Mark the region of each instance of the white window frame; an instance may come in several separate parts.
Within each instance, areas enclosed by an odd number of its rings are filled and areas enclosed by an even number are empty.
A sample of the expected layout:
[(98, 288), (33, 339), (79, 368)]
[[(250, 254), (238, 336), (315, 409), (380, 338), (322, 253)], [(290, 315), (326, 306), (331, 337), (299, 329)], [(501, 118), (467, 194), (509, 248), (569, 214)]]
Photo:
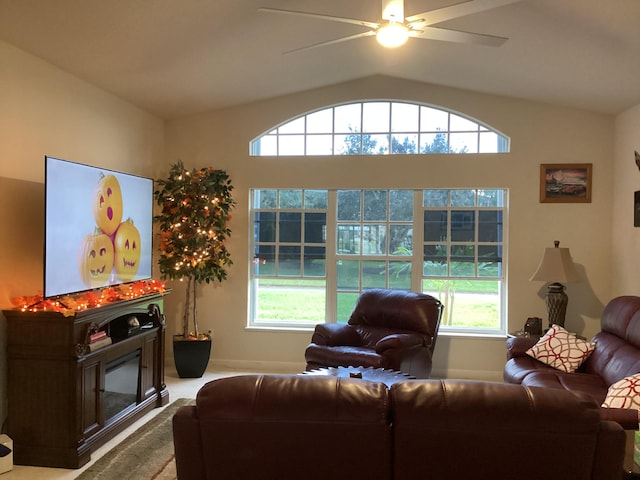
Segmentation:
[[(407, 257), (392, 255), (364, 255), (362, 251), (357, 255), (341, 254), (337, 253), (337, 190), (328, 190), (328, 203), (326, 211), (325, 316), (322, 320), (328, 322), (347, 321), (343, 318), (336, 318), (339, 289), (337, 285), (337, 263), (345, 259), (366, 261), (375, 260), (385, 262), (410, 258), (412, 263), (411, 290), (421, 292), (424, 279), (431, 279), (435, 277), (424, 275), (424, 211), (429, 208), (423, 206), (422, 197), (424, 189), (413, 190), (413, 224), (412, 255)], [(503, 204), (498, 207), (484, 207), (476, 205), (465, 208), (470, 211), (476, 212), (474, 229), (478, 229), (479, 216), (478, 211), (499, 209), (502, 213), (502, 236), (499, 243), (502, 251), (500, 276), (495, 277), (482, 278), (453, 276), (448, 278), (456, 280), (468, 279), (498, 281), (499, 313), (497, 328), (468, 328), (456, 326), (441, 325), (441, 332), (461, 335), (502, 336), (506, 333), (507, 266), (508, 194), (508, 189), (491, 189), (503, 192), (504, 198)], [(257, 282), (261, 276), (255, 274), (261, 260), (255, 256), (256, 248), (254, 225), (254, 213), (265, 210), (256, 209), (253, 200), (254, 192), (267, 189), (252, 189), (250, 201), (249, 231), (254, 233), (250, 242), (250, 249), (249, 296), (250, 302), (248, 328), (295, 330), (311, 330), (316, 323), (298, 322), (294, 319), (275, 321), (257, 319)], [(487, 243), (479, 242), (477, 237), (473, 243), (476, 253), (479, 246)], [(465, 190), (484, 190), (476, 187), (476, 189), (443, 189), (448, 191)], [(365, 191), (373, 189), (349, 189)], [(477, 257), (474, 261), (476, 266), (479, 261)], [(267, 210), (277, 212), (278, 208)], [(376, 190), (395, 190), (393, 189), (375, 189)], [(449, 207), (457, 210), (461, 207)], [(352, 293), (359, 294), (361, 290)]]

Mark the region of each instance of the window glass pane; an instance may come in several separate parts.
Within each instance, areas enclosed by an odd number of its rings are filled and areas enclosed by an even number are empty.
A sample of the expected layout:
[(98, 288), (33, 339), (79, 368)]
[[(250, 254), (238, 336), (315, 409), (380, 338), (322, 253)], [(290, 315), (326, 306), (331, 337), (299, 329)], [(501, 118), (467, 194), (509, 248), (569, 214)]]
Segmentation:
[(343, 290), (347, 290), (351, 289), (355, 290), (359, 290), (360, 284), (360, 261), (356, 260), (341, 260), (337, 262), (337, 288)]
[(420, 134), (420, 152), (425, 154), (430, 153), (450, 153), (449, 145), (448, 134), (444, 133), (439, 133), (437, 134)]
[(363, 147), (362, 154), (374, 154), (378, 155), (383, 154), (389, 154), (389, 134), (372, 134), (368, 135), (363, 135)]
[(339, 190), (337, 196), (337, 219), (340, 221), (360, 221), (360, 190)]
[(346, 224), (337, 224), (337, 254), (352, 255), (360, 253), (360, 225)]
[(411, 225), (404, 225), (391, 224), (389, 227), (389, 254), (394, 255), (412, 255), (413, 251), (412, 241), (413, 239), (413, 229)]
[(390, 132), (390, 102), (369, 102), (363, 104), (363, 132)]
[(301, 213), (297, 212), (288, 213), (282, 212), (279, 215), (279, 242), (290, 242), (301, 243)]
[(392, 115), (391, 120), (391, 132), (419, 132), (419, 105), (403, 103), (394, 103), (391, 104), (391, 111)]
[(475, 211), (467, 211), (451, 210), (451, 241), (460, 242), (471, 242), (475, 241)]
[(307, 133), (333, 133), (333, 108), (329, 108), (307, 115), (307, 122), (306, 129)]
[(335, 133), (347, 133), (360, 132), (362, 131), (361, 122), (361, 103), (352, 104), (339, 106), (334, 108)]
[(451, 191), (451, 205), (457, 207), (471, 207), (475, 206), (475, 190), (467, 190), (457, 189)]
[(502, 220), (502, 211), (480, 211), (478, 214), (478, 242), (502, 242), (502, 233), (503, 229)]
[(447, 268), (447, 253), (448, 249), (447, 245), (441, 244), (437, 245), (425, 245), (423, 251), (423, 276), (447, 276), (448, 273)]
[(422, 291), (439, 299), (445, 305), (441, 325), (446, 326), (451, 329), (473, 329), (498, 330), (500, 326), (500, 306), (499, 281), (477, 280), (440, 280), (424, 279), (422, 287)]
[(275, 242), (276, 236), (276, 212), (256, 212), (254, 215), (254, 238), (256, 242)]
[(305, 137), (304, 135), (282, 135), (278, 137), (278, 147), (279, 155), (283, 156), (292, 155), (304, 155)]
[(454, 245), (451, 246), (451, 259), (450, 276), (455, 277), (471, 277), (475, 276), (475, 245)]
[(304, 239), (305, 243), (326, 243), (326, 213), (310, 213), (306, 212), (304, 216), (305, 222), (305, 232)]
[(390, 199), (389, 204), (389, 219), (392, 221), (413, 221), (413, 199), (414, 195), (412, 190), (390, 190), (389, 195)]
[(412, 266), (410, 261), (393, 261), (389, 263), (389, 288), (411, 290), (411, 278)]
[(478, 133), (452, 133), (449, 135), (450, 149), (452, 153), (478, 153)]
[(504, 190), (486, 190), (482, 189), (478, 191), (478, 205), (481, 207), (504, 207)]
[(446, 241), (448, 238), (448, 212), (445, 210), (428, 210), (424, 212), (424, 241), (431, 242)]
[(283, 209), (298, 209), (302, 208), (302, 190), (280, 190), (279, 203), (279, 207)]
[(277, 190), (256, 190), (254, 194), (254, 206), (257, 208), (276, 208)]
[(491, 277), (498, 278), (502, 276), (502, 247), (497, 245), (487, 246), (481, 244), (478, 248), (478, 277)]
[(275, 156), (278, 154), (277, 147), (277, 136), (265, 135), (261, 139), (254, 143), (254, 151), (251, 153), (254, 155), (271, 156)]
[(347, 135), (334, 135), (335, 155), (357, 155), (362, 153), (362, 138), (360, 134), (351, 134)]
[(291, 121), (283, 125), (278, 128), (278, 133), (280, 134), (305, 133), (305, 117), (302, 117)]
[(347, 323), (354, 308), (356, 303), (359, 296), (359, 292), (337, 292), (337, 306), (336, 319), (337, 323)]
[(430, 207), (445, 207), (449, 205), (449, 190), (423, 190), (423, 206)]
[(367, 255), (380, 255), (386, 253), (386, 225), (382, 224), (365, 224), (362, 226), (363, 236), (362, 254)]
[(333, 155), (333, 136), (329, 134), (327, 135), (306, 135), (306, 155)]
[(491, 132), (481, 132), (479, 139), (479, 153), (495, 153), (499, 151), (499, 141), (498, 134)]
[(275, 275), (275, 246), (271, 245), (259, 245), (255, 247), (254, 262), (254, 268), (257, 275)]
[(313, 209), (326, 209), (328, 205), (328, 194), (327, 190), (304, 190), (304, 206), (306, 210)]
[[(272, 323), (291, 323), (293, 318), (297, 322), (305, 323), (312, 326), (318, 323), (323, 323), (326, 319), (326, 288), (324, 280), (318, 279), (297, 279), (293, 280), (275, 279), (263, 279), (257, 280), (255, 323), (258, 324), (267, 322)], [(303, 296), (305, 301), (301, 302)]]
[(297, 246), (280, 246), (278, 249), (278, 275), (283, 276), (301, 276), (301, 247)]
[(325, 247), (312, 247), (304, 246), (304, 277), (324, 277), (326, 274), (326, 260), (325, 262), (326, 252)]
[(387, 220), (387, 190), (364, 190), (364, 220), (366, 221)]
[(448, 112), (438, 109), (422, 106), (424, 107), (420, 107), (420, 132), (428, 132), (447, 131), (449, 130), (448, 123)]
[(383, 261), (362, 261), (362, 289), (373, 288), (386, 288), (386, 263)]
[(391, 136), (392, 144), (391, 153), (396, 154), (414, 154), (418, 153), (418, 134), (396, 134)]
[(469, 120), (460, 116), (451, 113), (450, 118), (450, 131), (470, 131), (477, 132), (480, 126), (475, 122)]

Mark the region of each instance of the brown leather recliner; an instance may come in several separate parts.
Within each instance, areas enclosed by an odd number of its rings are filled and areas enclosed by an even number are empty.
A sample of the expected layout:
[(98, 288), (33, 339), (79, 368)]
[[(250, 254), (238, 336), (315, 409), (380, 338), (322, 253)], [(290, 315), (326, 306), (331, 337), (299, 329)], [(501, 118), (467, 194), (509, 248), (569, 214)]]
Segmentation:
[(389, 369), (403, 372), (417, 378), (429, 378), (432, 367), (432, 358), (442, 314), (443, 307), (440, 301), (427, 294), (395, 290), (373, 289), (364, 291), (359, 298), (347, 323), (330, 323), (317, 325), (310, 343), (305, 351), (306, 367), (308, 371), (322, 367), (360, 366)]

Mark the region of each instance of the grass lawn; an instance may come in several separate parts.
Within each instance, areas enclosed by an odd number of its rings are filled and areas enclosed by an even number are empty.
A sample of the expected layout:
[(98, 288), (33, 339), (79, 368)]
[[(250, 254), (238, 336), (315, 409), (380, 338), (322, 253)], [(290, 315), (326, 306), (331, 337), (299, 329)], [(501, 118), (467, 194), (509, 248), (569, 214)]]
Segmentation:
[[(262, 321), (289, 322), (293, 321), (302, 322), (308, 322), (312, 325), (325, 322), (325, 289), (321, 287), (304, 287), (288, 285), (274, 286), (271, 288), (261, 288), (258, 300), (258, 318)], [(461, 327), (484, 328), (497, 328), (499, 319), (498, 312), (498, 298), (496, 293), (473, 293), (458, 291), (453, 296), (453, 307), (455, 326)], [(338, 301), (339, 309), (337, 317), (339, 322), (347, 322), (357, 295), (353, 294), (347, 294), (354, 301)], [(426, 292), (438, 298), (437, 292)], [(446, 315), (443, 315), (443, 324), (446, 324)]]

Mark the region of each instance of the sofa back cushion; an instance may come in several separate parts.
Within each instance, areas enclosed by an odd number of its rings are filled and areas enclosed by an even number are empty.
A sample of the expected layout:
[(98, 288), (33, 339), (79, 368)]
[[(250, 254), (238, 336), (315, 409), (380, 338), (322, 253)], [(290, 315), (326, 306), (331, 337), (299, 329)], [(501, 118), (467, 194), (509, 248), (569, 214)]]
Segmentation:
[[(406, 480), (427, 477), (442, 480), (457, 480), (471, 476), (476, 479), (561, 480), (578, 480), (616, 478), (621, 473), (625, 436), (621, 426), (613, 424), (610, 438), (599, 439), (602, 424), (597, 404), (586, 395), (553, 389), (530, 388), (519, 385), (456, 380), (403, 381), (393, 385), (390, 391), (394, 429), (394, 480)], [(601, 459), (595, 460), (604, 448), (599, 440), (609, 442), (614, 450), (603, 452), (610, 457), (604, 464)], [(593, 470), (598, 470), (600, 474), (592, 476)], [(425, 454), (433, 461), (425, 462)]]
[(370, 289), (363, 292), (360, 296), (348, 321), (349, 325), (359, 325), (365, 327), (381, 327), (396, 331), (415, 331), (434, 338), (437, 334), (443, 306), (438, 299), (426, 294), (396, 290), (376, 289)]
[(596, 343), (596, 348), (580, 370), (589, 373), (595, 374), (603, 378), (604, 383), (608, 386), (628, 376), (640, 372), (640, 297), (634, 296), (621, 296), (613, 299), (606, 306), (601, 318), (601, 330), (593, 339)]
[(383, 384), (351, 379), (297, 375), (247, 375), (220, 379), (206, 384), (197, 394), (196, 407), (207, 478), (280, 480), (365, 478), (385, 480), (390, 479), (391, 451), (388, 392)]

